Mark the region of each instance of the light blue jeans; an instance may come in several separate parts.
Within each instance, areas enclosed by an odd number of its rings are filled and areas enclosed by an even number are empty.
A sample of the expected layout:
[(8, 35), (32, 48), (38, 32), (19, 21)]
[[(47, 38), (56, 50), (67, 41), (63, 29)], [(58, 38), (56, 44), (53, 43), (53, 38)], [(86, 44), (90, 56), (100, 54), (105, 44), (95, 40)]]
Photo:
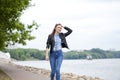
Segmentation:
[(63, 55), (62, 50), (57, 50), (59, 51), (52, 51), (52, 53), (50, 53), (50, 59), (51, 73), (51, 80), (54, 80), (54, 77), (56, 73), (56, 80), (60, 80), (60, 69), (63, 59)]

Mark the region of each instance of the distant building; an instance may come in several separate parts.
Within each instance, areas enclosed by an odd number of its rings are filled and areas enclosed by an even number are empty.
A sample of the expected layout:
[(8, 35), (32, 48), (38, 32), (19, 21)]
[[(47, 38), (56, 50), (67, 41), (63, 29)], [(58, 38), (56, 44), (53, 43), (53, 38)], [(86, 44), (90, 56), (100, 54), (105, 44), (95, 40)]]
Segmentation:
[(87, 55), (86, 58), (88, 60), (92, 60), (92, 55)]

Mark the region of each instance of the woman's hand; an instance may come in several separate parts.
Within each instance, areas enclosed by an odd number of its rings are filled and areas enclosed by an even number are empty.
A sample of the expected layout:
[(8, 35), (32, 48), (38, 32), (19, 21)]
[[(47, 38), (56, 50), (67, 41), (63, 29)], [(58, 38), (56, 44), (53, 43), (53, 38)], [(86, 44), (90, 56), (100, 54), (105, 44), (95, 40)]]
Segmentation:
[(49, 59), (48, 55), (45, 56), (46, 61), (50, 60)]
[(46, 52), (45, 58), (48, 62), (49, 59), (49, 56), (48, 55), (49, 49), (47, 47)]

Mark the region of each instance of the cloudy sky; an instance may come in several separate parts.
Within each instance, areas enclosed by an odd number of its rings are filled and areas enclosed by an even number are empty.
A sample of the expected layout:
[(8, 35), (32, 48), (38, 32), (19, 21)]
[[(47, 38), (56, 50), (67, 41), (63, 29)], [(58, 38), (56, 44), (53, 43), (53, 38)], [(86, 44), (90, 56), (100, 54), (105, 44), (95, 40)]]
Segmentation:
[[(35, 6), (28, 8), (21, 17), (21, 21), (26, 24), (30, 24), (34, 19), (40, 25), (39, 29), (37, 31), (33, 31), (32, 36), (33, 34), (36, 38), (36, 39), (32, 41), (28, 41), (26, 46), (23, 47), (28, 48), (36, 48), (41, 50), (45, 50), (46, 44), (46, 39), (53, 29), (55, 24), (58, 23), (60, 23), (64, 25), (62, 26), (67, 26), (73, 30), (73, 33), (69, 36), (67, 37), (67, 41), (71, 50), (79, 50), (95, 48), (100, 48), (105, 50), (112, 49), (120, 50), (120, 0), (32, 0), (32, 4), (35, 4)], [(18, 45), (16, 46), (18, 47), (22, 47), (24, 46)], [(63, 32), (67, 32), (64, 30), (63, 28)]]

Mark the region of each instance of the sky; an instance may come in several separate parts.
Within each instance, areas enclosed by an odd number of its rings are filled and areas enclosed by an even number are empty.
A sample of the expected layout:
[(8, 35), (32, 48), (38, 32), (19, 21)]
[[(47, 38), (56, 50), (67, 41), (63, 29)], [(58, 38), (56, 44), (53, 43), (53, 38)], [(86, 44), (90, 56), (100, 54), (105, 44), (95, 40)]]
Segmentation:
[[(27, 41), (27, 45), (25, 46), (20, 45), (16, 45), (16, 47), (30, 48), (34, 48), (42, 50), (45, 50), (46, 48), (46, 43), (48, 36), (52, 31), (56, 23), (60, 23), (64, 26), (66, 26), (72, 29), (73, 30), (72, 34), (67, 37), (66, 37), (68, 44), (70, 48), (69, 50), (82, 50), (87, 49), (98, 48), (106, 50), (111, 49), (120, 50), (120, 0), (32, 0), (32, 2), (31, 3), (36, 6), (34, 6), (30, 7), (24, 11), (24, 12), (20, 19), (24, 24), (31, 24), (33, 20), (40, 24), (39, 29), (35, 31), (32, 32), (32, 36), (33, 34), (36, 38), (36, 39), (31, 41)], [(63, 33), (67, 31), (63, 29), (62, 31)], [(66, 50), (68, 49), (64, 49), (62, 50)]]

